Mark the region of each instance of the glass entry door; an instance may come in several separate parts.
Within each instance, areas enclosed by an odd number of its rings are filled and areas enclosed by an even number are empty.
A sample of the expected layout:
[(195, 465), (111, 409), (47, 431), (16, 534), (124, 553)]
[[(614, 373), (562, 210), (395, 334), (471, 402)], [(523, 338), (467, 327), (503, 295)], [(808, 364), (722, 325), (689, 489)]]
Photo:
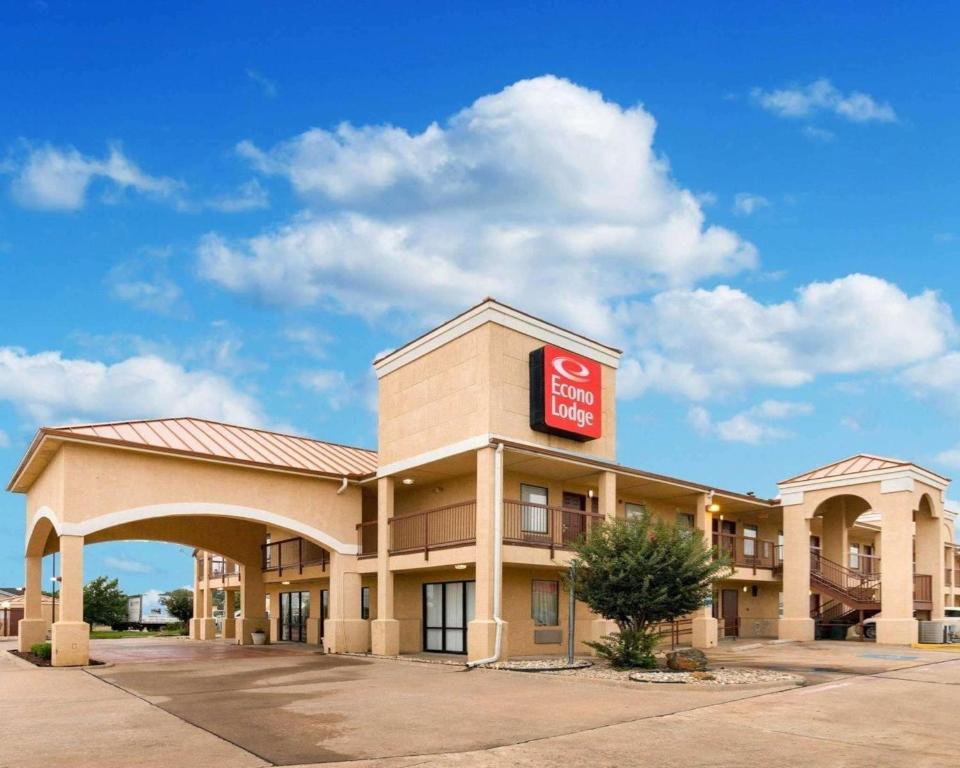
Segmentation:
[(307, 642), (306, 622), (309, 611), (309, 592), (303, 591), (301, 592), (288, 592), (280, 593), (280, 641)]
[(425, 651), (465, 654), (467, 650), (467, 632), (468, 624), (474, 617), (475, 593), (475, 581), (457, 581), (455, 582), (429, 583), (423, 586), (424, 646)]

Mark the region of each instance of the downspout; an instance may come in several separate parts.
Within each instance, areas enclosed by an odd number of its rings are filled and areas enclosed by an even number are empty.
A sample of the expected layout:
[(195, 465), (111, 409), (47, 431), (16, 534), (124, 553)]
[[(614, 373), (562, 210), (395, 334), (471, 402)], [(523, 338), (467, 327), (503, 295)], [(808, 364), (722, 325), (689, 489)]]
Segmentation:
[(346, 489), (348, 485), (348, 480), (346, 476), (344, 476), (340, 485), (336, 492), (337, 495), (341, 495)]
[(467, 667), (472, 668), (496, 662), (500, 658), (502, 647), (502, 637), (504, 623), (501, 618), (502, 606), (502, 553), (503, 463), (503, 443), (498, 443), (495, 453), (494, 462), (495, 481), (494, 486), (494, 549), (493, 566), (494, 570), (493, 587), (493, 618), (496, 625), (495, 643), (494, 652), (491, 657), (474, 661), (468, 662)]

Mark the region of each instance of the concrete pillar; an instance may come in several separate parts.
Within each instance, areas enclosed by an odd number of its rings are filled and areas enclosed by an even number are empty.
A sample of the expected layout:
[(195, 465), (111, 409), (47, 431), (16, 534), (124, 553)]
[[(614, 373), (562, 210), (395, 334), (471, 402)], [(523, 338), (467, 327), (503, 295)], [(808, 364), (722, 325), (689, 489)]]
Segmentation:
[(389, 561), (389, 521), (394, 515), (394, 477), (378, 478), (378, 520), (377, 535), (378, 545), (377, 596), (377, 617), (371, 624), (371, 642), (372, 652), (377, 655), (394, 656), (399, 655), (399, 644), (400, 632), (399, 623), (394, 616), (394, 578)]
[(201, 570), (203, 566), (203, 557), (202, 553), (196, 553), (194, 557), (193, 602), (193, 614), (189, 622), (189, 638), (192, 640), (200, 640), (200, 622), (202, 611), (202, 579)]
[[(692, 613), (692, 636), (691, 643), (694, 648), (705, 649), (716, 647), (718, 643), (718, 620), (712, 616), (712, 593), (710, 599), (706, 605)], [(708, 509), (708, 494), (702, 493), (697, 496), (697, 501), (695, 513), (695, 528), (704, 539), (707, 546), (712, 548), (712, 514)]]
[(883, 558), (881, 562), (881, 616), (876, 620), (877, 642), (883, 644), (910, 645), (918, 640), (918, 625), (913, 616), (913, 515), (910, 495), (905, 493), (887, 495), (890, 501), (881, 512), (881, 526), (883, 533)]
[(322, 605), (321, 594), (323, 587), (322, 583), (314, 582), (309, 587), (309, 615), (307, 621), (307, 643), (311, 645), (321, 645), (321, 631)]
[(616, 519), (618, 507), (617, 492), (617, 476), (615, 472), (609, 471), (600, 472), (599, 481), (599, 510), (607, 522)]
[(942, 519), (933, 517), (929, 510), (921, 508), (916, 514), (915, 534), (916, 538), (916, 573), (930, 575), (932, 579), (932, 598), (931, 619), (944, 619), (945, 591), (944, 579), (945, 561), (944, 555), (943, 524)]
[[(502, 516), (502, 508), (496, 509), (494, 496), (496, 467), (495, 448), (489, 446), (477, 450), (476, 489), (476, 536), (475, 601), (474, 620), (468, 624), (468, 659), (472, 661), (491, 657), (495, 651), (496, 625), (494, 618), (495, 524), (496, 516)], [(504, 622), (501, 639), (501, 658), (507, 658), (506, 646), (507, 626)]]
[(802, 507), (788, 507), (783, 510), (784, 543), (783, 548), (783, 616), (778, 623), (778, 635), (780, 639), (812, 641), (815, 635), (814, 622), (810, 615), (810, 521)]
[(210, 586), (210, 570), (212, 557), (210, 553), (205, 551), (203, 555), (202, 590), (201, 613), (198, 623), (199, 640), (214, 640), (216, 636), (216, 626), (213, 617), (213, 591)]
[(828, 503), (822, 516), (821, 545), (822, 557), (848, 568), (849, 544), (847, 521), (846, 498), (838, 498)]
[(222, 639), (236, 639), (236, 620), (234, 615), (235, 611), (234, 607), (236, 590), (230, 589), (224, 589), (224, 609), (222, 629)]
[(84, 537), (80, 536), (60, 536), (60, 544), (62, 581), (59, 598), (60, 606), (59, 620), (52, 625), (52, 666), (75, 666), (84, 665), (89, 662), (89, 625), (83, 621), (83, 589), (84, 585), (83, 556)]
[[(268, 632), (268, 626), (266, 612), (266, 605), (265, 588), (259, 562), (259, 551), (251, 552), (251, 557), (241, 564), (240, 579), (241, 617), (236, 620), (236, 641), (238, 645), (253, 645), (252, 633), (256, 631)], [(267, 634), (266, 642), (269, 642), (269, 634)], [(245, 563), (256, 563), (249, 566)]]
[(327, 653), (367, 653), (370, 649), (370, 634), (368, 622), (361, 618), (361, 574), (356, 571), (356, 556), (339, 554), (334, 551), (331, 555), (331, 567), (329, 610), (330, 618), (325, 623), (325, 632), (324, 645)]
[(41, 643), (46, 640), (48, 625), (42, 614), (42, 554), (25, 556), (25, 572), (24, 617), (18, 623), (18, 651), (23, 652), (28, 652), (33, 644)]

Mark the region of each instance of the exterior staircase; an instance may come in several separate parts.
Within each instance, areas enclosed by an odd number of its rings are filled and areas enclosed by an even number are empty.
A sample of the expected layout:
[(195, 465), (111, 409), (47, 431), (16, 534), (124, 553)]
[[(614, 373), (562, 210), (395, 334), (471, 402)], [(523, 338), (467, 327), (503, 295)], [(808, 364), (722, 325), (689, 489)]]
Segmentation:
[(863, 573), (846, 567), (824, 557), (817, 550), (811, 550), (811, 588), (831, 598), (835, 602), (845, 606), (850, 610), (879, 612), (881, 606), (880, 573)]

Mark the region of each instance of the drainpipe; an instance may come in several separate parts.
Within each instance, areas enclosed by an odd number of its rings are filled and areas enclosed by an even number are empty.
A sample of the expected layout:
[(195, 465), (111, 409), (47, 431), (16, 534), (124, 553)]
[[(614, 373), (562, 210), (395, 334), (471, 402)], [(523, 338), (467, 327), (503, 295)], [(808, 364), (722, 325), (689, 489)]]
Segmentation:
[(348, 480), (346, 476), (344, 476), (340, 485), (336, 492), (337, 495), (341, 495), (346, 489), (348, 485)]
[(502, 518), (503, 496), (503, 443), (498, 443), (495, 453), (494, 466), (495, 477), (494, 494), (494, 557), (493, 602), (494, 620), (496, 628), (494, 653), (491, 657), (467, 663), (467, 668), (472, 668), (496, 662), (500, 656), (502, 648), (502, 636), (504, 623), (501, 618), (502, 606)]

